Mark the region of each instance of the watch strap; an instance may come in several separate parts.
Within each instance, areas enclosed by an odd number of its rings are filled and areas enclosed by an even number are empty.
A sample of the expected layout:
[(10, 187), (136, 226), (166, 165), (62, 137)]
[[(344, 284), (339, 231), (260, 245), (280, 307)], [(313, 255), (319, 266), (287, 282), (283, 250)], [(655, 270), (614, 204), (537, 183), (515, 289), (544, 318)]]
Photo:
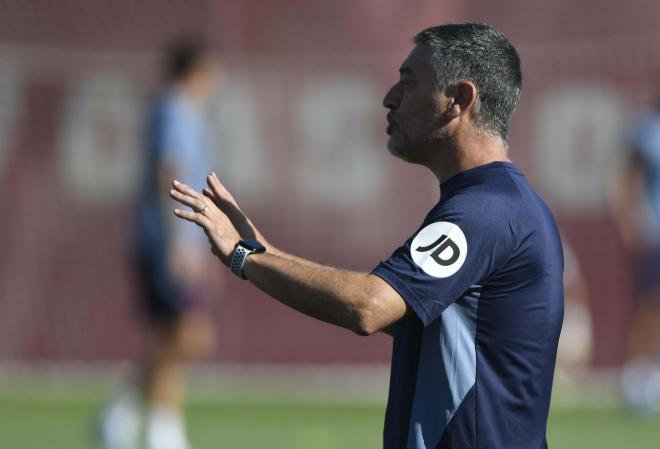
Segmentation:
[(230, 268), (233, 273), (242, 279), (246, 279), (242, 271), (245, 261), (248, 255), (255, 251), (250, 250), (241, 246), (239, 241), (237, 244), (233, 254), (232, 259), (230, 264)]

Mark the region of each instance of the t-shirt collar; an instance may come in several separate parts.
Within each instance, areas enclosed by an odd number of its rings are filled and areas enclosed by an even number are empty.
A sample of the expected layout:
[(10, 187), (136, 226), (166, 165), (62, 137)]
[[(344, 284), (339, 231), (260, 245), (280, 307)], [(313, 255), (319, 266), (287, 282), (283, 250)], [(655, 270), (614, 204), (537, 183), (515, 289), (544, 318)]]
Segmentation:
[(445, 181), (440, 185), (441, 199), (446, 197), (448, 195), (466, 184), (482, 179), (487, 176), (490, 171), (494, 169), (505, 169), (521, 175), (521, 173), (513, 163), (505, 161), (495, 161), (493, 162), (474, 167), (456, 174)]

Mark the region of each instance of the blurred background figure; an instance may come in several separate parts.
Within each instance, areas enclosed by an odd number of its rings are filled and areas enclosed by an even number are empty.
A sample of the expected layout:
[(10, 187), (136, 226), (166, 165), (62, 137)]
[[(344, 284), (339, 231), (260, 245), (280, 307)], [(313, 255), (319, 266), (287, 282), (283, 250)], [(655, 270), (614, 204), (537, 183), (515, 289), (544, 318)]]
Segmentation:
[(135, 258), (141, 291), (140, 304), (149, 332), (145, 353), (138, 361), (135, 378), (116, 393), (102, 413), (100, 425), (101, 446), (106, 449), (131, 449), (137, 447), (142, 422), (147, 449), (190, 449), (186, 435), (182, 407), (184, 398), (185, 362), (212, 354), (215, 345), (207, 278), (209, 260), (206, 240), (195, 229), (175, 220), (167, 193), (174, 178), (179, 179), (201, 188), (212, 164), (207, 107), (211, 92), (216, 80), (216, 69), (210, 53), (202, 39), (188, 36), (173, 43), (165, 55), (163, 88), (154, 99), (147, 122), (144, 181), (136, 212)]
[(593, 349), (593, 327), (592, 323), (588, 290), (578, 258), (568, 238), (562, 236), (564, 259), (564, 319), (557, 354), (557, 381), (576, 382), (582, 380), (590, 368)]
[(624, 398), (630, 407), (641, 413), (660, 412), (660, 99), (653, 107), (648, 109), (634, 122), (628, 141), (628, 147), (619, 181), (614, 214), (622, 239), (631, 259), (634, 301), (628, 348), (628, 361), (623, 369), (622, 384)]

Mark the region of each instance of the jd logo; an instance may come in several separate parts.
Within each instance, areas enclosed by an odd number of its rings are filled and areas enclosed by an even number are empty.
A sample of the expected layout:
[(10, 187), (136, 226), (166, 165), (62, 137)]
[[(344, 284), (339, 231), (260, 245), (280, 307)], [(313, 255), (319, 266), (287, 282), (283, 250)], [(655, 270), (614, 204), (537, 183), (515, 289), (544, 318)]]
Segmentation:
[[(436, 241), (429, 245), (424, 247), (418, 247), (415, 251), (422, 252), (426, 252), (437, 246), (437, 248), (430, 256), (439, 264), (443, 266), (447, 266), (452, 264), (457, 261), (460, 255), (460, 250), (456, 244), (452, 240), (447, 238), (443, 233)], [(451, 250), (451, 255), (449, 259), (443, 259), (439, 256), (449, 247)]]
[(460, 228), (451, 222), (437, 222), (424, 227), (414, 238), (410, 248), (411, 256), (414, 262), (426, 273), (434, 277), (441, 278), (449, 277), (458, 271), (464, 263), (467, 253), (467, 243), (464, 235)]

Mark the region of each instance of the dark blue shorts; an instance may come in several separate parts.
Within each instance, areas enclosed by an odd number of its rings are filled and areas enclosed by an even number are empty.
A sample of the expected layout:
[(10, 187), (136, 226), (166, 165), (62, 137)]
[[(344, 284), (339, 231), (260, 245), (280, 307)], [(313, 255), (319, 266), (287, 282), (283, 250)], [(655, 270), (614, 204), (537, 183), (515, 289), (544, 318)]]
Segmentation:
[(137, 256), (137, 271), (140, 290), (142, 310), (149, 319), (158, 323), (168, 323), (177, 320), (183, 312), (200, 306), (203, 302), (200, 295), (193, 294), (192, 289), (187, 287), (173, 277), (169, 271), (164, 257), (151, 257)]
[(637, 296), (648, 296), (648, 293), (660, 291), (660, 247), (651, 247), (637, 253), (634, 258), (634, 263), (635, 279), (636, 283), (635, 287)]

